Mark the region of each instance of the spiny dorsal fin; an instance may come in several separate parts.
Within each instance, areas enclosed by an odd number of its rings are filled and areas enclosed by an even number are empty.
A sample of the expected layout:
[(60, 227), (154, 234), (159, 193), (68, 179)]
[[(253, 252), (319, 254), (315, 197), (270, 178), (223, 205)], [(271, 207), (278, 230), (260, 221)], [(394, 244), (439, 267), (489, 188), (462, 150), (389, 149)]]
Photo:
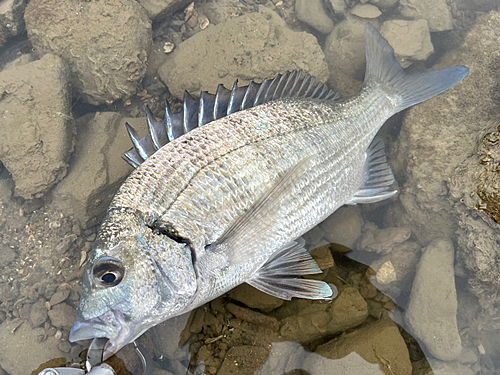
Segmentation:
[(315, 84), (316, 78), (299, 70), (278, 74), (273, 80), (265, 80), (261, 83), (250, 82), (248, 86), (238, 87), (236, 80), (231, 91), (220, 84), (215, 95), (205, 91), (201, 92), (200, 99), (195, 99), (185, 91), (183, 103), (183, 108), (179, 113), (173, 114), (166, 100), (165, 116), (163, 120), (157, 121), (147, 105), (146, 112), (148, 124), (148, 134), (140, 140), (135, 130), (127, 123), (127, 129), (134, 147), (124, 153), (124, 159), (135, 168), (166, 144), (197, 127), (202, 126), (210, 122), (238, 111), (246, 109), (275, 100), (283, 98), (306, 98), (339, 101), (342, 97), (322, 83)]

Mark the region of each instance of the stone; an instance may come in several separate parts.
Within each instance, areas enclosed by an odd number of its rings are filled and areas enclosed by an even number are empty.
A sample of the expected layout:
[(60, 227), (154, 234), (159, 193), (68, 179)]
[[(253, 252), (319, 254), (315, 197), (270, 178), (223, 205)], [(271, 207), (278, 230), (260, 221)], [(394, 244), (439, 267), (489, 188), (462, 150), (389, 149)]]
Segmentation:
[(429, 244), (424, 250), (417, 268), (408, 306), (405, 315), (405, 320), (408, 325), (410, 333), (422, 341), (431, 354), (436, 358), (445, 361), (450, 361), (456, 359), (462, 351), (462, 346), (457, 324), (457, 297), (455, 285), (454, 264), (454, 248), (450, 239), (437, 239)]
[(71, 306), (65, 303), (61, 303), (57, 305), (52, 307), (48, 312), (49, 317), (53, 326), (58, 327), (71, 328), (75, 321), (76, 315), (76, 310)]
[(279, 16), (266, 8), (261, 7), (261, 13), (250, 13), (203, 30), (180, 44), (168, 57), (165, 63), (160, 67), (159, 72), (162, 81), (166, 83), (171, 93), (176, 97), (181, 98), (186, 90), (191, 93), (196, 94), (203, 90), (214, 92), (220, 83), (231, 88), (237, 78), (240, 86), (247, 85), (252, 79), (257, 81), (273, 77), (288, 70), (301, 69), (323, 81), (328, 78), (328, 70), (323, 53), (315, 37), (308, 33), (291, 31)]
[(433, 45), (431, 41), (427, 20), (421, 19), (416, 21), (398, 20), (390, 20), (383, 23), (380, 31), (382, 35), (394, 49), (396, 59), (399, 61), (403, 68), (406, 68), (416, 61), (425, 61), (434, 51)]
[(398, 5), (399, 0), (371, 0), (370, 2), (377, 6), (382, 12), (385, 12), (393, 8), (397, 3)]
[(133, 126), (141, 135), (146, 133), (147, 123), (146, 118), (124, 118), (119, 114), (111, 112), (97, 113), (77, 119), (77, 142), (69, 173), (58, 185), (54, 191), (54, 200), (63, 212), (73, 212), (75, 216), (79, 218), (80, 222), (89, 225), (96, 225), (102, 218), (114, 194), (120, 185), (133, 169), (121, 158), (122, 154), (132, 146), (131, 142), (126, 131), (125, 122)]
[(51, 53), (59, 56), (68, 63), (71, 69), (72, 84), (80, 98), (93, 105), (110, 104), (115, 101), (135, 94), (146, 71), (148, 52), (152, 42), (151, 23), (143, 7), (133, 0), (117, 0), (105, 2), (99, 1), (82, 2), (78, 0), (32, 0), (26, 8), (25, 17), (27, 31), (34, 48), (39, 56)]
[(2, 243), (0, 243), (0, 268), (6, 267), (7, 266), (17, 257), (17, 253), (11, 248), (7, 245)]
[(324, 34), (328, 34), (332, 31), (334, 26), (333, 22), (326, 14), (325, 10), (322, 5), (321, 0), (295, 0), (295, 10), (297, 18), (303, 22), (309, 25), (320, 32)]
[(161, 19), (170, 15), (179, 10), (184, 8), (190, 4), (193, 0), (138, 0), (138, 2), (146, 11), (148, 15), (151, 20)]
[(334, 13), (338, 14), (342, 14), (345, 13), (346, 9), (346, 5), (344, 0), (330, 0), (331, 5), (334, 12)]
[(416, 19), (423, 19), (427, 20), (430, 32), (439, 32), (453, 29), (453, 21), (450, 9), (447, 4), (446, 0), (400, 0), (400, 12), (405, 17)]
[(58, 56), (46, 55), (40, 60), (0, 72), (0, 114), (2, 118), (2, 136), (0, 140), (0, 160), (12, 175), (15, 185), (15, 195), (28, 199), (42, 196), (65, 176), (68, 165), (68, 159), (73, 147), (73, 122), (71, 116), (71, 103), (68, 85), (68, 67)]
[(324, 357), (332, 359), (340, 359), (353, 352), (357, 353), (367, 362), (379, 365), (383, 372), (387, 374), (412, 375), (412, 365), (410, 361), (408, 350), (396, 324), (389, 319), (385, 318), (334, 339), (318, 347), (314, 352)]
[(30, 322), (32, 326), (33, 327), (37, 327), (41, 325), (46, 321), (48, 317), (47, 308), (44, 302), (39, 301), (34, 303), (31, 307), (30, 312)]
[(329, 82), (332, 87), (341, 93), (345, 98), (357, 94), (362, 84), (364, 74), (366, 58), (365, 53), (365, 25), (368, 21), (377, 29), (379, 29), (379, 24), (377, 19), (361, 19), (350, 15), (346, 15), (346, 19), (335, 26), (333, 30), (328, 36), (325, 42), (324, 50), (328, 65), (331, 72)]
[(72, 290), (68, 288), (66, 289), (60, 289), (53, 295), (52, 296), (49, 301), (51, 306), (54, 306), (64, 301), (69, 297), (71, 291)]
[(331, 243), (341, 244), (342, 245), (351, 248), (354, 244), (361, 234), (362, 220), (356, 209), (349, 207), (341, 207), (318, 226), (325, 232), (324, 238)]
[(434, 359), (430, 359), (428, 364), (425, 366), (420, 366), (414, 371), (413, 375), (474, 375), (475, 373), (468, 367), (456, 362), (445, 362), (438, 360)]
[(379, 229), (375, 226), (369, 226), (367, 231), (363, 235), (359, 243), (359, 249), (364, 251), (387, 254), (392, 251), (395, 246), (404, 242), (410, 237), (412, 231), (408, 228), (402, 228), (394, 227)]
[(326, 335), (332, 335), (360, 325), (365, 320), (368, 315), (368, 311), (366, 302), (355, 288), (349, 287), (341, 291), (338, 297), (331, 303), (323, 303), (307, 301), (302, 302), (305, 306), (296, 314), (286, 317), (280, 321), (281, 325), (280, 333), (284, 340), (292, 340), (304, 344)]
[(23, 16), (26, 5), (26, 0), (4, 0), (0, 2), (0, 47), (4, 44), (7, 38), (19, 35), (24, 32), (25, 29)]
[(221, 367), (217, 373), (219, 375), (229, 375), (233, 374), (252, 375), (265, 363), (269, 353), (267, 349), (262, 347), (245, 345), (246, 346), (236, 346), (231, 348), (227, 353)]
[(34, 330), (27, 324), (21, 324), (12, 334), (13, 324), (18, 324), (12, 321), (4, 321), (0, 326), (0, 346), (3, 350), (0, 350), (0, 368), (3, 368), (9, 375), (23, 375), (30, 374), (37, 369), (40, 365), (54, 358), (64, 357), (65, 355), (58, 348), (58, 339), (54, 337), (49, 337), (44, 341), (40, 343), (36, 340), (39, 334), (38, 330)]
[(279, 307), (283, 304), (283, 300), (260, 291), (249, 285), (245, 283), (238, 286), (229, 292), (228, 296), (232, 299), (236, 301), (240, 302), (251, 308), (255, 308), (267, 312)]
[(370, 4), (358, 4), (358, 5), (351, 9), (351, 14), (358, 17), (363, 18), (372, 19), (377, 18), (382, 14), (378, 8), (374, 5)]

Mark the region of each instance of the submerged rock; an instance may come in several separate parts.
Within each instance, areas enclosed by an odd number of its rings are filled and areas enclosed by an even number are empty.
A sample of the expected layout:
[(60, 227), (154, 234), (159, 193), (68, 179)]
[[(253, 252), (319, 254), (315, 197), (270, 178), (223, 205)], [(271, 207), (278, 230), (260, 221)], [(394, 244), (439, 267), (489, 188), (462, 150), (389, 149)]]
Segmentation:
[(332, 31), (334, 26), (333, 22), (326, 14), (325, 10), (322, 5), (321, 0), (296, 0), (295, 5), (295, 11), (298, 19), (306, 23), (320, 32), (324, 34), (328, 34)]
[(0, 160), (12, 175), (15, 185), (15, 195), (28, 199), (42, 196), (64, 177), (68, 164), (69, 155), (73, 147), (73, 132), (74, 126), (71, 116), (71, 104), (68, 86), (68, 67), (60, 58), (53, 55), (46, 55), (40, 60), (16, 67), (0, 72), (0, 107), (2, 135), (0, 139)]
[(328, 70), (323, 53), (314, 36), (308, 33), (291, 31), (280, 17), (272, 11), (262, 8), (262, 13), (250, 13), (203, 30), (179, 45), (159, 69), (159, 75), (174, 96), (182, 97), (185, 89), (196, 96), (202, 89), (214, 93), (220, 83), (231, 89), (236, 79), (240, 79), (239, 86), (246, 85), (252, 80), (258, 81), (272, 77), (287, 70), (302, 69), (324, 83), (328, 76)]
[(110, 104), (115, 101), (134, 94), (145, 74), (148, 52), (152, 42), (151, 23), (142, 7), (133, 0), (92, 1), (66, 0), (32, 0), (26, 9), (25, 18), (28, 35), (38, 55), (42, 56), (49, 52), (59, 56), (69, 64), (72, 72), (73, 86), (84, 100), (95, 105), (106, 103)]
[(400, 11), (403, 16), (415, 19), (423, 19), (427, 20), (431, 32), (437, 32), (449, 30), (453, 29), (453, 21), (450, 9), (447, 4), (446, 0), (400, 0)]
[(423, 342), (432, 356), (441, 360), (448, 361), (456, 359), (462, 351), (461, 339), (458, 331), (457, 320), (457, 299), (454, 270), (454, 248), (450, 239), (440, 239), (434, 241), (423, 250), (423, 254), (418, 265), (405, 318), (411, 333)]

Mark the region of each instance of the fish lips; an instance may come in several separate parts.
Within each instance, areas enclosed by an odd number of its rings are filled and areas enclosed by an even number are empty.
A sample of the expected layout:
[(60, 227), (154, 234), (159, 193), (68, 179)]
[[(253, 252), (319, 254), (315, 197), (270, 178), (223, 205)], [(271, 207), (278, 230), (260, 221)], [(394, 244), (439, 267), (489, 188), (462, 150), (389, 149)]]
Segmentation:
[(73, 342), (82, 340), (98, 338), (108, 338), (109, 340), (104, 347), (103, 356), (103, 361), (110, 357), (123, 347), (134, 340), (136, 336), (134, 331), (122, 312), (115, 310), (110, 310), (97, 318), (85, 319), (80, 316), (78, 316), (70, 332), (69, 341)]

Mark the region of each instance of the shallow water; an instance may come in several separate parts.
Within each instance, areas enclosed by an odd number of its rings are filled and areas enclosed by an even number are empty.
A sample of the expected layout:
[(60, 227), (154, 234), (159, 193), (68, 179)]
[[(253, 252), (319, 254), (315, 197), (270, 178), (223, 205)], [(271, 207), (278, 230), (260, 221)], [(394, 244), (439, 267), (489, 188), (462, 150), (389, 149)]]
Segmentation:
[[(83, 269), (110, 198), (132, 169), (120, 157), (131, 145), (124, 126), (126, 120), (142, 135), (146, 132), (144, 105), (148, 104), (157, 118), (163, 117), (165, 97), (177, 111), (184, 88), (196, 95), (201, 89), (214, 92), (219, 82), (230, 88), (237, 77), (243, 85), (294, 69), (303, 69), (348, 96), (356, 94), (364, 74), (364, 23), (369, 19), (395, 47), (398, 59), (413, 72), (466, 64), (471, 74), (453, 90), (390, 119), (380, 131), (399, 194), (389, 200), (369, 205), (345, 206), (305, 235), (306, 245), (324, 273), (314, 276), (337, 286), (341, 294), (333, 301), (280, 300), (243, 285), (190, 313), (155, 326), (137, 341), (152, 359), (153, 374), (412, 374), (500, 374), (500, 264), (498, 223), (499, 107), (498, 102), (500, 16), (488, 12), (499, 9), (500, 1), (430, 1), (427, 10), (406, 1), (328, 1), (316, 10), (313, 0), (304, 7), (291, 1), (201, 1), (162, 16), (137, 10), (137, 3), (116, 0), (108, 14), (95, 3), (56, 3), (33, 0), (27, 18), (30, 39), (21, 25), (16, 36), (11, 22), (5, 30), (6, 42), (0, 49), (0, 111), (2, 118), (0, 149), (0, 371), (0, 375), (37, 374), (42, 368), (82, 364), (79, 356), (91, 342), (69, 343), (68, 338), (80, 297)], [(130, 345), (119, 355), (133, 374), (142, 373), (134, 349)], [(112, 364), (119, 374), (127, 374), (115, 358)], [(45, 16), (57, 19), (44, 29)], [(61, 59), (42, 55), (52, 49)], [(58, 8), (57, 16), (46, 10)], [(148, 18), (155, 18), (150, 29)]]

